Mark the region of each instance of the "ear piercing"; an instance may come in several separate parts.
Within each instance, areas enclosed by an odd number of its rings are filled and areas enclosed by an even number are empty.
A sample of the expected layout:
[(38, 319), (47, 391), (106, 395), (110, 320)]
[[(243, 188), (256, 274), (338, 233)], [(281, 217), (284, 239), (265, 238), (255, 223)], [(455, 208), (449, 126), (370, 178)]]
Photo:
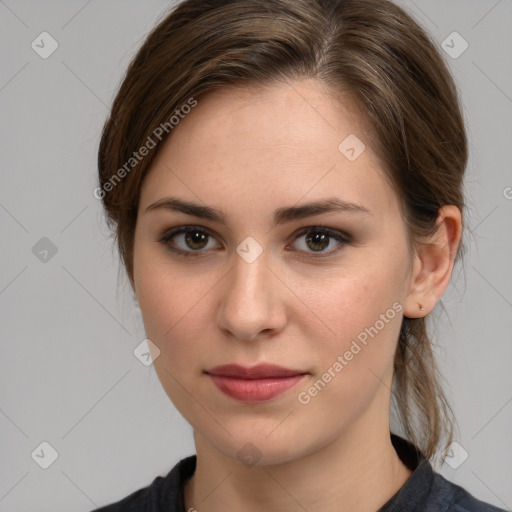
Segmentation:
[(420, 311), (422, 311), (426, 308), (422, 305), (420, 304), (418, 304)]

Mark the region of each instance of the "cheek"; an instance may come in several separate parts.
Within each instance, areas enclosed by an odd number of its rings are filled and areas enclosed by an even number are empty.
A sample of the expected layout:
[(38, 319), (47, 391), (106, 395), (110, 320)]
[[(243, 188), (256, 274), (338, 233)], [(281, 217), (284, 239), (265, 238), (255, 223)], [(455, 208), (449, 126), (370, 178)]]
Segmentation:
[[(331, 421), (332, 413), (338, 414), (341, 422), (352, 421), (363, 413), (376, 396), (386, 395), (391, 385), (395, 350), (402, 319), (402, 307), (399, 300), (400, 297), (387, 278), (381, 278), (382, 274), (368, 272), (365, 277), (348, 281), (341, 279), (337, 281), (338, 285), (327, 294), (317, 294), (312, 304), (316, 305), (315, 313), (322, 317), (335, 334), (325, 329), (323, 330), (324, 336), (319, 336), (318, 329), (312, 330), (306, 337), (311, 340), (307, 348), (319, 359), (319, 373), (312, 378), (298, 391), (303, 393), (298, 397), (300, 404), (307, 404), (310, 416), (325, 422)], [(332, 404), (334, 408), (326, 407), (326, 404)]]
[(205, 330), (204, 307), (207, 298), (204, 280), (192, 279), (182, 272), (169, 275), (167, 269), (162, 273), (157, 265), (146, 265), (143, 270), (139, 269), (137, 291), (146, 335), (160, 350), (159, 356), (154, 361), (154, 367), (163, 388), (174, 405), (189, 422), (193, 422), (194, 418), (201, 415), (201, 408), (196, 409), (190, 396), (200, 396), (199, 379), (201, 377), (203, 357), (200, 353), (207, 350), (208, 334)]
[(310, 309), (311, 316), (324, 321), (325, 327), (331, 331), (331, 335), (344, 338), (374, 324), (394, 303), (402, 299), (402, 291), (401, 274), (383, 263), (373, 265), (368, 261), (352, 268), (344, 267), (321, 277), (319, 273), (310, 275), (305, 279), (301, 276), (300, 294), (297, 294)]
[(352, 271), (350, 280), (345, 275), (332, 276), (321, 287), (312, 280), (303, 290), (307, 290), (307, 303), (311, 305), (311, 312), (312, 325), (318, 326), (318, 318), (322, 319), (323, 341), (319, 339), (318, 330), (309, 332), (308, 338), (315, 340), (315, 346), (310, 345), (311, 350), (319, 354), (324, 369), (330, 369), (341, 355), (343, 370), (338, 373), (351, 374), (351, 380), (363, 381), (371, 375), (370, 370), (382, 378), (392, 369), (395, 349), (401, 325), (402, 317), (401, 272), (391, 265), (384, 268), (383, 261), (372, 265), (370, 261)]
[(156, 368), (163, 364), (172, 373), (182, 370), (185, 364), (189, 366), (197, 356), (198, 346), (202, 343), (207, 343), (208, 333), (205, 333), (205, 310), (208, 300), (208, 295), (217, 280), (207, 275), (200, 279), (190, 277), (186, 269), (181, 267), (179, 271), (168, 264), (162, 265), (154, 259), (146, 264), (140, 257), (140, 265), (135, 272), (137, 294), (147, 337), (157, 345), (161, 352), (161, 357), (155, 363)]

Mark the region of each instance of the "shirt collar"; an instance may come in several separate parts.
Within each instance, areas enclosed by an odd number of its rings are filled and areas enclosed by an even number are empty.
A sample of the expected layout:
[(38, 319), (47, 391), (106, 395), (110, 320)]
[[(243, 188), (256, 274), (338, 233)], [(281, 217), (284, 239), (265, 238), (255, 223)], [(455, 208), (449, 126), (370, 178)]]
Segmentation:
[[(380, 508), (378, 512), (397, 512), (423, 510), (422, 505), (428, 500), (434, 477), (433, 469), (427, 458), (412, 443), (397, 435), (391, 434), (392, 444), (401, 460), (413, 473), (399, 490)], [(196, 468), (197, 456), (192, 455), (181, 460), (172, 471), (173, 475), (172, 481), (177, 481), (178, 485), (164, 491), (170, 493), (171, 502), (176, 507), (172, 510), (185, 511), (184, 494), (184, 486), (194, 473)]]
[(396, 512), (424, 510), (423, 505), (427, 502), (433, 482), (434, 474), (433, 468), (422, 452), (415, 447), (412, 443), (394, 434), (391, 434), (392, 443), (397, 453), (401, 460), (412, 472), (410, 476), (400, 489), (380, 508), (378, 512)]

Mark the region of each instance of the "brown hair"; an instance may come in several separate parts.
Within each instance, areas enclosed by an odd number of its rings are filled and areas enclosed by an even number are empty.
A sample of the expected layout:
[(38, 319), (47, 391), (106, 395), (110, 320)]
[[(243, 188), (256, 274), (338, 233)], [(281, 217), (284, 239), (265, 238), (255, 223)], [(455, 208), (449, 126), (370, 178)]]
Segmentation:
[[(145, 151), (146, 157), (135, 159), (134, 152), (153, 141), (167, 140), (176, 119), (201, 95), (221, 87), (276, 84), (290, 79), (315, 78), (328, 87), (334, 97), (349, 96), (375, 132), (376, 151), (385, 166), (386, 174), (400, 198), (403, 218), (408, 231), (410, 248), (417, 247), (423, 237), (433, 234), (439, 209), (444, 205), (454, 205), (464, 212), (463, 177), (468, 157), (467, 139), (456, 86), (439, 50), (423, 29), (401, 8), (387, 0), (185, 0), (176, 6), (150, 33), (129, 66), (103, 130), (98, 153), (99, 191), (107, 216), (108, 225), (114, 232), (122, 263), (133, 287), (133, 246), (140, 187), (158, 149)], [(446, 434), (450, 444), (453, 434), (452, 413), (441, 387), (425, 318), (404, 318), (395, 355), (394, 403), (405, 434), (428, 458), (432, 458)], [(466, 250), (461, 243), (455, 261)]]

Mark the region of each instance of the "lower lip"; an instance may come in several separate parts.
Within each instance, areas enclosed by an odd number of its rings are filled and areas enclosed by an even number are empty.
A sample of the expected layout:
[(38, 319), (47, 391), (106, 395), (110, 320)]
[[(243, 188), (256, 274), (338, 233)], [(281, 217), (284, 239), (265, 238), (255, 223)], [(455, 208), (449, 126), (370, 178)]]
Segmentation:
[(239, 378), (214, 375), (209, 374), (217, 388), (224, 393), (232, 398), (245, 402), (253, 403), (266, 401), (284, 393), (297, 384), (306, 375), (300, 375), (288, 377), (277, 377), (257, 379), (243, 379)]

